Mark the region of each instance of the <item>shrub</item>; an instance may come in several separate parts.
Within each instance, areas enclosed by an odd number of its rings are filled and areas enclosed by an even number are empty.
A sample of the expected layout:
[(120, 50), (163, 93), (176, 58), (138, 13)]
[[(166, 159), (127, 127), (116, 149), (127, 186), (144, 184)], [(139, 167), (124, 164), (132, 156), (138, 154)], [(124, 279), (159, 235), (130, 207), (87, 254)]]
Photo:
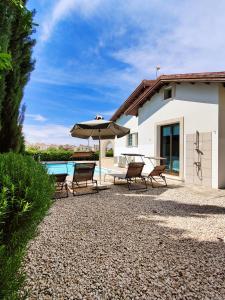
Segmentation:
[(113, 149), (109, 149), (108, 151), (107, 149), (106, 156), (107, 157), (113, 157), (114, 156)]
[(0, 154), (0, 243), (0, 299), (18, 299), (18, 291), (24, 281), (24, 276), (19, 268), (24, 255), (28, 241), (33, 238), (36, 231), (37, 226), (43, 218), (48, 210), (52, 202), (52, 198), (54, 191), (54, 184), (53, 180), (47, 173), (45, 168), (40, 164), (36, 162), (30, 157), (20, 155), (20, 154), (9, 153), (7, 154)]
[[(74, 152), (75, 151), (70, 150), (58, 149), (54, 149), (53, 148), (46, 150), (28, 149), (27, 148), (26, 154), (33, 157), (35, 160), (46, 161), (72, 161), (75, 159), (71, 157)], [(89, 159), (91, 160), (98, 160), (99, 157), (97, 152), (92, 155), (94, 156)], [(80, 160), (78, 159), (76, 158), (76, 160)]]
[(71, 160), (71, 156), (73, 153), (73, 151), (60, 149), (50, 149), (48, 150), (27, 150), (26, 154), (30, 155), (31, 156), (36, 160), (45, 161), (66, 161)]

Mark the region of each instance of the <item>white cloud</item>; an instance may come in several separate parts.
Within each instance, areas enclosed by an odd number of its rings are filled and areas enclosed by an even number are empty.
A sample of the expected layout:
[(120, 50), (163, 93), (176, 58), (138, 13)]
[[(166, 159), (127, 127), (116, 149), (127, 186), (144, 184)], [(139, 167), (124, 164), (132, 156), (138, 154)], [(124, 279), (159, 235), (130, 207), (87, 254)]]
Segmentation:
[[(155, 65), (161, 65), (161, 74), (210, 71), (220, 71), (225, 70), (225, 41), (224, 36), (225, 20), (224, 16), (225, 6), (225, 1), (199, 0), (170, 1), (160, 0), (142, 0), (140, 5), (140, 0), (92, 0), (52, 0), (54, 4), (46, 17), (42, 26), (42, 40), (48, 40), (52, 35), (58, 24), (77, 14), (84, 18), (93, 18), (89, 22), (94, 25), (97, 45), (87, 42), (84, 51), (86, 56), (78, 55), (73, 59), (69, 56), (68, 65), (65, 57), (62, 64), (51, 64), (52, 60), (44, 56), (44, 52), (39, 55), (37, 68), (32, 76), (32, 80), (42, 84), (57, 85), (57, 90), (60, 90), (60, 86), (67, 86), (78, 87), (84, 85), (103, 92), (93, 96), (87, 91), (86, 95), (74, 94), (74, 100), (71, 105), (66, 107), (73, 107), (78, 112), (80, 103), (88, 102), (85, 112), (94, 117), (98, 113), (108, 118), (115, 112), (110, 109), (122, 102), (142, 79), (150, 79), (155, 77)], [(43, 141), (55, 143), (75, 143), (75, 139), (68, 136), (69, 128), (58, 125), (54, 129), (52, 124), (44, 127), (37, 126), (31, 127), (26, 127), (26, 133), (29, 139), (42, 142)], [(90, 103), (99, 103), (104, 103), (97, 113)], [(53, 105), (58, 105), (64, 103), (60, 98), (58, 102), (52, 99)], [(36, 121), (45, 121), (37, 116)], [(90, 51), (98, 53), (92, 55)], [(53, 48), (52, 56), (55, 53)]]
[(77, 11), (85, 17), (87, 17), (93, 13), (100, 3), (101, 0), (60, 0), (58, 1), (56, 0), (50, 13), (50, 14), (46, 15), (46, 17), (42, 25), (42, 29), (41, 40), (44, 41), (48, 40), (51, 36), (52, 32), (59, 22), (63, 20), (69, 16), (76, 11)]
[[(154, 77), (155, 73), (155, 67), (160, 64), (162, 68), (162, 73), (174, 73), (210, 71), (220, 71), (225, 70), (225, 41), (224, 36), (225, 20), (223, 12), (225, 9), (225, 1), (219, 1), (216, 3), (210, 0), (204, 0), (197, 1), (191, 0), (187, 2), (183, 1), (176, 6), (172, 5), (164, 17), (171, 16), (171, 22), (163, 19), (163, 12), (152, 24), (151, 17), (149, 20), (143, 19), (142, 25), (142, 32), (137, 39), (135, 44), (128, 47), (124, 47), (114, 52), (113, 57), (129, 66), (130, 74), (134, 74), (135, 77), (144, 78)], [(141, 10), (137, 6), (137, 1), (133, 1), (133, 7), (129, 9), (130, 17), (134, 20), (135, 13), (134, 9)], [(168, 5), (163, 1), (158, 1), (162, 7)]]
[(26, 141), (30, 143), (37, 143), (56, 144), (60, 145), (65, 144), (70, 144), (74, 145), (85, 144), (85, 140), (83, 140), (71, 137), (70, 132), (72, 126), (70, 127), (65, 126), (56, 124), (36, 125), (31, 125), (25, 124), (24, 127), (24, 132)]
[(27, 117), (34, 120), (39, 122), (43, 122), (47, 120), (48, 119), (43, 116), (39, 114), (26, 114), (26, 118)]
[[(223, 30), (225, 23), (223, 11), (225, 11), (225, 1), (217, 1), (216, 5), (212, 0), (196, 0), (183, 1), (143, 0), (141, 6), (139, 0), (128, 1), (76, 0), (61, 0), (56, 2), (43, 24), (42, 40), (48, 40), (57, 24), (76, 12), (85, 17), (97, 17), (101, 24), (109, 24), (99, 30), (97, 53), (99, 48), (107, 48), (107, 55), (127, 65), (122, 68), (116, 68), (100, 67), (97, 61), (89, 64), (87, 73), (87, 65), (78, 62), (73, 68), (69, 66), (56, 69), (45, 68), (33, 78), (38, 82), (61, 85), (73, 85), (87, 82), (102, 86), (110, 85), (123, 90), (129, 90), (144, 78), (155, 78), (155, 65), (161, 65), (161, 73), (216, 71), (225, 69), (225, 42)], [(120, 46), (108, 48), (120, 39)], [(133, 40), (131, 44), (122, 41)], [(94, 51), (91, 44), (88, 49)]]

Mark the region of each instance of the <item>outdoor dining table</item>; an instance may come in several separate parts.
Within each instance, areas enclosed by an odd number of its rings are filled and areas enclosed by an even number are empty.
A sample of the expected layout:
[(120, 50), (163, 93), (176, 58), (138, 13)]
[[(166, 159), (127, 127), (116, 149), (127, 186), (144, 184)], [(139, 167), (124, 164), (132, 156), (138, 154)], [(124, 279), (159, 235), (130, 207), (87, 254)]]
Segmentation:
[(158, 161), (165, 160), (167, 159), (163, 157), (159, 157), (155, 156), (157, 157), (151, 156), (145, 156), (145, 158), (149, 159), (151, 163), (153, 166), (154, 168), (156, 165), (157, 164), (152, 162), (155, 161), (155, 162)]
[(128, 163), (129, 163), (128, 158), (129, 157), (140, 157), (143, 163), (144, 161), (144, 159), (145, 155), (139, 154), (125, 153), (120, 154), (126, 157), (125, 158), (127, 162)]
[[(165, 157), (155, 156), (146, 156), (142, 154), (132, 153), (122, 153), (121, 155), (125, 156), (127, 164), (128, 163), (129, 163), (128, 157), (140, 157), (142, 161), (143, 162), (144, 162), (144, 158), (145, 158), (149, 159), (153, 167), (157, 166), (156, 165), (156, 161), (166, 160), (166, 158)], [(153, 162), (154, 160), (155, 162), (155, 163)]]

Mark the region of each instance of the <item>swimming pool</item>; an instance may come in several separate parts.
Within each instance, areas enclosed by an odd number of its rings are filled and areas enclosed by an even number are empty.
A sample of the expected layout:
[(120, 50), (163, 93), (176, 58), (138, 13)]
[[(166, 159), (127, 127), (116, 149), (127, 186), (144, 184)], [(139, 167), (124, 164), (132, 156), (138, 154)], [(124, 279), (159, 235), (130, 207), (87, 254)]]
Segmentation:
[[(73, 162), (61, 162), (57, 163), (45, 162), (47, 163), (43, 163), (47, 168), (49, 174), (55, 174), (66, 173), (70, 175), (73, 175), (74, 171), (74, 165), (77, 163)], [(102, 172), (100, 173), (105, 174), (110, 173), (111, 170), (110, 169), (102, 168), (101, 170)], [(99, 175), (99, 168), (100, 167), (96, 166), (95, 171), (95, 175)]]

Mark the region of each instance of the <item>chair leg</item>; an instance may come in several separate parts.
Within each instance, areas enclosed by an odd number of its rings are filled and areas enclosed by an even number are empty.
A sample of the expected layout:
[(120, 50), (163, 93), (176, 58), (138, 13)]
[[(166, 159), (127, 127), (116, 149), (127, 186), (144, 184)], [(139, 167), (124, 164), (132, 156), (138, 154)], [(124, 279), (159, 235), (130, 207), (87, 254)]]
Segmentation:
[(149, 180), (150, 178), (152, 188), (154, 188), (153, 181), (152, 177), (150, 175)]
[(156, 182), (158, 184), (162, 183), (160, 181), (160, 179), (164, 182), (166, 187), (167, 187), (167, 183), (166, 178), (164, 175), (161, 174), (158, 176), (159, 178), (158, 182), (154, 177), (151, 176), (149, 177), (151, 181), (152, 187), (155, 188), (155, 185), (154, 187), (153, 182)]
[[(76, 183), (76, 188), (75, 185), (74, 181), (72, 184), (73, 196), (89, 195), (97, 193), (99, 193), (99, 189), (97, 180), (93, 180), (92, 183), (92, 188), (94, 192), (79, 193), (79, 189), (84, 187), (88, 187), (89, 186), (87, 181), (83, 183), (85, 184), (82, 187), (82, 183), (81, 186), (77, 181)], [(77, 190), (77, 192), (74, 191)]]
[(128, 189), (131, 190), (131, 183), (129, 179), (127, 179), (127, 181)]
[(74, 183), (72, 183), (73, 196), (75, 196), (74, 189), (75, 191), (74, 184)]
[(147, 190), (148, 189), (147, 184), (145, 177), (142, 177), (142, 181), (144, 181), (145, 189)]
[[(147, 187), (147, 183), (145, 178), (144, 177), (140, 177), (140, 178), (142, 182), (145, 187), (144, 189), (142, 188), (132, 188), (132, 179), (127, 178), (127, 183), (129, 191), (130, 190), (137, 190), (135, 191), (141, 190), (145, 190), (149, 189)], [(134, 181), (136, 184), (137, 182), (136, 177)]]
[(96, 189), (96, 193), (99, 193), (99, 189), (97, 180), (95, 181)]
[(164, 181), (165, 183), (166, 188), (168, 186), (167, 183), (166, 178), (163, 174), (162, 177)]
[(68, 198), (69, 195), (68, 190), (68, 186), (66, 182), (65, 187), (66, 191), (66, 195)]
[[(58, 183), (57, 182), (56, 189), (54, 199), (60, 199), (64, 198), (69, 197), (68, 187), (67, 183), (64, 182), (60, 183), (62, 182)], [(60, 192), (61, 196), (56, 197), (57, 193), (59, 194)], [(64, 195), (64, 190), (66, 194), (66, 196), (64, 196)]]

